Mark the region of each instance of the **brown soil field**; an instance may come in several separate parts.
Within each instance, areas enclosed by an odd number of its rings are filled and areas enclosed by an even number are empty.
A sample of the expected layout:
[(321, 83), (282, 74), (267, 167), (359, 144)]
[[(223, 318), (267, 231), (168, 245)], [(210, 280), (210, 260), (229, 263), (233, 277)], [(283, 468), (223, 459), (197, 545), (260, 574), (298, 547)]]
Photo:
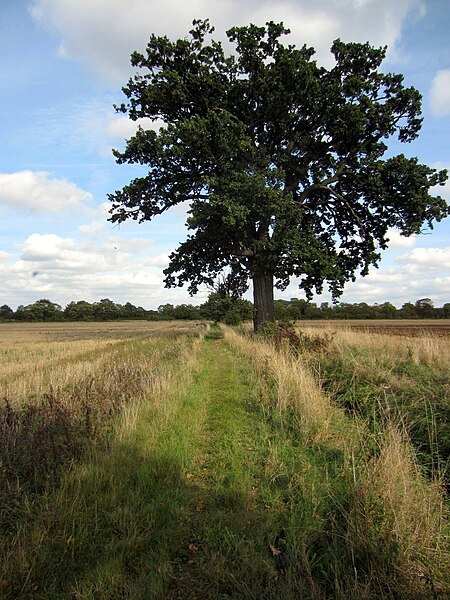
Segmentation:
[(414, 320), (313, 320), (297, 321), (297, 327), (301, 329), (302, 324), (306, 327), (316, 327), (319, 329), (348, 329), (367, 332), (412, 337), (432, 336), (441, 337), (450, 337), (450, 319), (422, 319)]

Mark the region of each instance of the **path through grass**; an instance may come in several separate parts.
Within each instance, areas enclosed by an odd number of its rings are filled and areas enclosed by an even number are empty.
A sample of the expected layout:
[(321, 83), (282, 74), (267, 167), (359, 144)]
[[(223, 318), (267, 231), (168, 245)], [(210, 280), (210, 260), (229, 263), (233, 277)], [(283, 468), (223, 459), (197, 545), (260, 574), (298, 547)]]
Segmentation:
[(162, 394), (143, 401), (126, 428), (119, 430), (107, 453), (95, 452), (90, 460), (74, 468), (59, 492), (47, 498), (37, 521), (26, 530), (11, 570), (0, 584), (6, 598), (101, 600), (131, 599), (268, 600), (347, 598), (401, 598), (371, 581), (370, 565), (382, 562), (382, 553), (369, 557), (365, 546), (356, 557), (346, 535), (346, 517), (355, 489), (351, 472), (341, 449), (330, 445), (302, 441), (295, 415), (286, 410), (269, 409), (257, 396), (256, 375), (249, 361), (222, 338), (220, 329), (213, 327), (205, 339), (193, 348), (192, 369), (187, 376), (175, 369), (175, 379)]

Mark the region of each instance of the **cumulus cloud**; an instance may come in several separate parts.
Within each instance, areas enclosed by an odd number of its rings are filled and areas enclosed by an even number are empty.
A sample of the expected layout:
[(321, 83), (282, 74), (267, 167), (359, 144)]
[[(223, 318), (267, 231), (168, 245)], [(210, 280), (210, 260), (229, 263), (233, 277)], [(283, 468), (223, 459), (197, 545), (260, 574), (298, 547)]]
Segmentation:
[(20, 256), (15, 256), (0, 252), (0, 276), (3, 282), (2, 291), (2, 301), (12, 306), (31, 303), (39, 298), (46, 297), (64, 306), (70, 301), (83, 299), (92, 302), (107, 297), (118, 303), (130, 302), (150, 308), (156, 308), (161, 304), (168, 302), (175, 304), (186, 303), (199, 303), (206, 300), (206, 293), (199, 294), (195, 299), (191, 299), (185, 290), (177, 288), (169, 291), (164, 288), (162, 268), (167, 265), (168, 258), (166, 254), (149, 253), (149, 248), (152, 244), (151, 240), (127, 240), (117, 236), (103, 236), (99, 239), (81, 242), (75, 239), (62, 237), (52, 233), (41, 234), (34, 233), (24, 240), (20, 246)]
[(217, 28), (216, 39), (224, 38), (223, 31), (234, 25), (244, 25), (252, 22), (260, 24), (270, 20), (283, 21), (292, 31), (291, 41), (300, 45), (307, 44), (315, 46), (320, 61), (329, 64), (329, 47), (336, 36), (347, 41), (369, 41), (375, 45), (388, 45), (394, 52), (401, 35), (402, 25), (406, 17), (413, 14), (423, 14), (425, 4), (423, 0), (318, 0), (312, 4), (309, 0), (249, 0), (243, 4), (235, 0), (224, 0), (212, 3), (208, 0), (197, 0), (189, 2), (178, 0), (168, 0), (163, 3), (156, 0), (129, 0), (126, 5), (120, 0), (34, 0), (29, 8), (35, 22), (57, 33), (60, 38), (59, 54), (78, 61), (95, 74), (114, 85), (122, 83), (130, 76), (129, 56), (133, 50), (144, 49), (151, 33), (173, 37), (184, 37), (191, 26), (193, 18), (209, 18)]
[(398, 230), (394, 229), (389, 229), (387, 235), (389, 239), (388, 247), (392, 249), (397, 248), (406, 248), (414, 246), (416, 242), (416, 238), (413, 236), (408, 237), (402, 236)]
[(114, 236), (105, 236), (100, 239), (81, 242), (75, 239), (62, 237), (52, 233), (33, 233), (20, 244), (21, 255), (8, 261), (0, 261), (0, 275), (3, 281), (3, 296), (7, 299), (10, 294), (17, 298), (23, 298), (22, 302), (29, 303), (44, 295), (63, 305), (72, 300), (83, 299), (94, 301), (107, 296), (116, 301), (137, 303), (156, 306), (168, 296), (164, 288), (160, 266), (168, 258), (162, 255), (148, 256), (148, 247), (153, 242), (146, 240), (133, 240), (129, 242)]
[(128, 272), (141, 269), (143, 265), (156, 266), (167, 263), (167, 255), (148, 256), (148, 248), (154, 243), (150, 240), (142, 239), (135, 239), (127, 240), (118, 236), (103, 236), (99, 239), (81, 241), (68, 237), (62, 237), (53, 233), (33, 233), (20, 245), (21, 251), (20, 263), (24, 269), (34, 272), (72, 272), (77, 271), (81, 273), (94, 272)]
[(145, 262), (146, 265), (159, 267), (161, 268), (165, 268), (168, 266), (169, 262), (169, 256), (166, 254), (160, 254), (156, 255), (153, 255), (148, 258)]
[(0, 173), (0, 203), (21, 210), (27, 210), (38, 213), (58, 212), (56, 211), (86, 209), (88, 204), (92, 199), (92, 194), (79, 188), (79, 187), (65, 179), (52, 179), (47, 172), (34, 172), (29, 170), (12, 173)]
[(29, 269), (34, 272), (43, 272), (63, 270), (67, 272), (70, 271), (93, 271), (108, 267), (109, 262), (104, 254), (99, 252), (99, 248), (82, 245), (71, 238), (63, 238), (53, 233), (42, 234), (34, 233), (28, 237), (22, 245), (22, 261), (29, 264)]
[[(348, 282), (339, 301), (352, 303), (365, 302), (369, 304), (390, 302), (399, 308), (406, 302), (428, 297), (432, 299), (437, 307), (450, 300), (450, 247), (446, 248), (416, 248), (393, 260), (382, 261), (379, 269), (372, 268), (366, 277), (357, 277), (356, 282)], [(298, 283), (294, 279), (291, 284), (280, 296), (286, 299), (293, 297), (304, 297), (304, 292), (297, 287)], [(327, 291), (325, 286), (324, 293), (313, 300), (319, 304), (324, 301), (331, 302), (331, 295)], [(388, 258), (389, 250), (385, 253)]]
[(449, 247), (439, 248), (416, 248), (399, 258), (400, 262), (402, 262), (410, 273), (425, 273), (441, 270), (450, 271), (450, 245)]
[(91, 223), (80, 225), (78, 229), (82, 235), (92, 236), (97, 234), (101, 231), (104, 230), (104, 225), (102, 222), (96, 221), (92, 221)]
[(436, 117), (442, 117), (450, 114), (450, 69), (438, 71), (432, 82), (429, 99), (432, 112)]

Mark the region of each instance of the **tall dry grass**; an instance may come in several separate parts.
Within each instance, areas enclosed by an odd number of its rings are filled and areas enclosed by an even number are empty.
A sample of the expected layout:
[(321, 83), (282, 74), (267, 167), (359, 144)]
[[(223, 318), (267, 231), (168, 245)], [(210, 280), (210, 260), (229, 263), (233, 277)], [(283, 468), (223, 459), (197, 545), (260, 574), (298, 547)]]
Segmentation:
[[(62, 597), (54, 588), (65, 589), (65, 571), (68, 552), (74, 559), (75, 549), (84, 544), (92, 555), (90, 561), (96, 563), (95, 548), (102, 542), (95, 538), (98, 531), (107, 536), (109, 545), (114, 546), (115, 541), (129, 552), (133, 552), (145, 527), (142, 522), (149, 518), (142, 481), (144, 471), (155, 467), (155, 451), (179, 405), (175, 397), (182, 394), (189, 384), (200, 345), (200, 332), (205, 328), (193, 328), (189, 337), (184, 331), (148, 340), (129, 340), (114, 346), (114, 352), (97, 362), (87, 380), (80, 379), (75, 382), (78, 392), (67, 397), (63, 388), (52, 388), (55, 395), (59, 389), (61, 405), (57, 410), (56, 426), (60, 433), (69, 425), (69, 439), (74, 443), (79, 406), (89, 407), (89, 418), (81, 411), (83, 430), (89, 425), (91, 435), (82, 440), (82, 460), (74, 461), (76, 457), (69, 447), (64, 458), (63, 446), (59, 448), (58, 474), (52, 469), (52, 475), (39, 490), (35, 488), (36, 476), (44, 477), (37, 464), (32, 464), (35, 473), (21, 473), (23, 480), (17, 479), (15, 488), (11, 477), (9, 489), (3, 488), (2, 525), (0, 532), (0, 581), (9, 592), (8, 598)], [(34, 458), (34, 453), (24, 448), (19, 428), (12, 446)], [(47, 410), (37, 424), (50, 425), (54, 410), (49, 415)], [(58, 440), (49, 436), (45, 441), (47, 454)], [(72, 408), (66, 423), (62, 418), (63, 406)], [(109, 582), (108, 597), (114, 598), (114, 582)], [(152, 489), (148, 488), (148, 502), (152, 501)], [(29, 582), (33, 578), (41, 581), (40, 586)], [(46, 408), (45, 399), (39, 406)], [(131, 507), (142, 509), (135, 513)], [(110, 515), (108, 507), (115, 512)]]
[(63, 388), (95, 375), (108, 361), (115, 363), (118, 355), (123, 354), (124, 343), (128, 343), (130, 348), (133, 340), (138, 341), (175, 338), (185, 335), (199, 335), (207, 329), (205, 323), (127, 321), (114, 323), (78, 323), (0, 324), (0, 393), (10, 404), (17, 406), (31, 398), (33, 402), (38, 396), (43, 394), (48, 386), (55, 388)]
[[(297, 356), (289, 353), (286, 348), (277, 350), (273, 344), (226, 328), (226, 338), (238, 350), (252, 359), (261, 382), (263, 401), (283, 411), (290, 407), (297, 412), (306, 443), (331, 444), (344, 450), (343, 478), (348, 482), (347, 499), (341, 507), (341, 517), (331, 525), (330, 535), (346, 539), (344, 551), (353, 567), (350, 573), (343, 568), (336, 581), (336, 596), (356, 599), (391, 598), (432, 599), (445, 597), (450, 591), (449, 515), (445, 490), (439, 481), (430, 482), (423, 475), (407, 435), (396, 420), (391, 422), (389, 418), (374, 431), (364, 419), (355, 415), (350, 420), (331, 400), (321, 386), (320, 373), (321, 352), (302, 352)], [(352, 365), (353, 373), (381, 378), (400, 360), (408, 360), (420, 365), (443, 365), (448, 341), (435, 338), (401, 338), (367, 332), (340, 330), (333, 334), (332, 341), (326, 348), (326, 354), (343, 355)], [(301, 331), (315, 339), (318, 328), (307, 328), (302, 324)], [(327, 332), (334, 332), (331, 326)], [(342, 556), (342, 566), (346, 559)]]
[(336, 323), (325, 322), (319, 327), (310, 325), (306, 322), (296, 322), (296, 328), (309, 335), (317, 335), (318, 331), (333, 335), (333, 350), (340, 355), (353, 353), (355, 366), (362, 368), (378, 367), (396, 363), (402, 360), (412, 359), (416, 365), (422, 364), (443, 367), (450, 365), (450, 338), (436, 335), (431, 331), (423, 330), (423, 335), (403, 336), (375, 332), (368, 329), (364, 331), (340, 324), (337, 328)]
[(446, 598), (450, 590), (450, 580), (449, 513), (444, 490), (440, 483), (427, 481), (418, 466), (415, 453), (406, 436), (396, 425), (388, 424), (379, 443), (377, 455), (360, 464), (360, 480), (355, 489), (355, 494), (347, 516), (347, 528), (348, 542), (354, 556), (358, 557), (356, 569), (367, 569), (367, 564), (361, 564), (360, 556), (370, 556), (374, 558), (368, 576), (383, 584), (383, 588), (393, 590), (395, 597), (421, 600), (427, 598)]
[[(48, 342), (24, 343), (22, 355), (21, 346), (13, 339), (15, 361), (3, 373), (0, 401), (0, 510), (2, 518), (1, 530), (8, 535), (13, 532), (27, 506), (31, 506), (33, 499), (58, 483), (61, 475), (71, 462), (78, 459), (92, 444), (101, 443), (104, 447), (119, 415), (127, 413), (124, 421), (129, 421), (134, 407), (152, 390), (157, 391), (170, 380), (173, 369), (183, 361), (189, 361), (186, 351), (204, 328), (193, 325), (189, 328), (182, 324), (178, 327), (170, 327), (162, 334), (143, 337), (141, 327), (138, 339), (132, 336), (122, 340), (78, 340), (70, 342)], [(188, 329), (191, 336), (185, 337)]]
[(321, 389), (308, 367), (288, 352), (280, 352), (272, 345), (263, 340), (259, 340), (249, 336), (241, 335), (231, 328), (224, 326), (226, 340), (241, 353), (250, 358), (258, 377), (261, 381), (260, 392), (263, 401), (268, 407), (274, 408), (282, 413), (288, 409), (292, 409), (296, 417), (300, 431), (305, 442), (312, 441), (318, 442), (328, 439), (333, 435), (331, 423), (341, 419)]

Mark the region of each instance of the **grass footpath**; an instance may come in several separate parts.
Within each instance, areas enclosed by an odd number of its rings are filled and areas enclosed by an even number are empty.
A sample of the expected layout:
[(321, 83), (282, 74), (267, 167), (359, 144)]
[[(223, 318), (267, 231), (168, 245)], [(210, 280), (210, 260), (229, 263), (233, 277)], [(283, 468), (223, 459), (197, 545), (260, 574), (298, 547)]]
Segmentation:
[[(10, 599), (57, 600), (182, 599), (291, 600), (404, 598), (379, 580), (373, 581), (370, 567), (382, 563), (381, 552), (370, 553), (370, 545), (363, 547), (358, 555), (348, 543), (345, 517), (354, 498), (353, 476), (342, 450), (331, 443), (302, 440), (294, 411), (270, 409), (260, 399), (252, 362), (225, 340), (219, 327), (212, 327), (205, 339), (193, 345), (190, 369), (176, 371), (163, 393), (142, 402), (112, 441), (107, 453), (93, 452), (90, 459), (72, 469), (59, 492), (48, 497), (37, 520), (22, 533), (23, 545), (0, 585), (0, 596)], [(386, 581), (391, 577), (396, 565), (388, 563)], [(431, 594), (408, 598), (438, 597)]]
[[(0, 588), (5, 598), (61, 599), (178, 598), (218, 599), (305, 598), (325, 597), (333, 587), (333, 572), (322, 573), (321, 561), (340, 560), (322, 534), (331, 504), (339, 504), (338, 491), (346, 483), (340, 479), (340, 455), (330, 456), (326, 449), (301, 447), (296, 436), (289, 436), (289, 424), (278, 414), (265, 414), (253, 392), (252, 371), (248, 362), (228, 345), (214, 329), (200, 345), (191, 384), (178, 387), (160, 402), (143, 402), (131, 426), (113, 441), (107, 454), (95, 453), (91, 460), (74, 468), (59, 492), (48, 498), (37, 521), (23, 534), (27, 538)], [(315, 584), (314, 573), (322, 583)]]

